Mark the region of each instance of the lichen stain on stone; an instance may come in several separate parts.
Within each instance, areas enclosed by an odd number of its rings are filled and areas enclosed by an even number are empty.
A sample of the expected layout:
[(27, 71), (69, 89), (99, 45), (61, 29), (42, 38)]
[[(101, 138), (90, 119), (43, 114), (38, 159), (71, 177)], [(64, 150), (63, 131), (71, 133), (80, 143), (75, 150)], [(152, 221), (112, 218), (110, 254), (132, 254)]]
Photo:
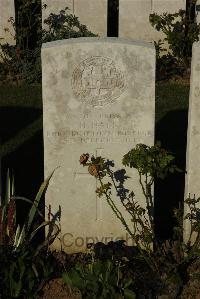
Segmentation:
[(66, 52), (64, 56), (64, 57), (68, 59), (72, 57), (72, 53), (68, 52)]
[(192, 129), (192, 134), (193, 136), (198, 135), (199, 135), (200, 131), (199, 133), (199, 130), (197, 130), (196, 126), (193, 126)]
[(195, 71), (200, 71), (200, 64), (197, 64), (195, 68)]
[(62, 77), (66, 79), (68, 79), (70, 75), (69, 76), (69, 71), (67, 70), (63, 70), (61, 74)]
[(58, 82), (56, 75), (53, 73), (51, 73), (49, 77), (48, 84), (48, 85), (53, 86), (57, 84)]

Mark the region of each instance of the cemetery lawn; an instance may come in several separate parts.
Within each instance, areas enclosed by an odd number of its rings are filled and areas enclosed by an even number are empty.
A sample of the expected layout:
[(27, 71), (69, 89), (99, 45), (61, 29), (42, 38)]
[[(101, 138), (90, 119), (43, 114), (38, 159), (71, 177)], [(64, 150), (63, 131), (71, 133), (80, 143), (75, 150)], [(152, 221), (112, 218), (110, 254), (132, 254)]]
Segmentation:
[(168, 112), (176, 110), (186, 110), (188, 109), (189, 99), (189, 86), (176, 83), (157, 83), (156, 86), (156, 110), (155, 114), (156, 122), (157, 123), (164, 117), (165, 117)]
[[(32, 86), (28, 85), (20, 87), (12, 86), (0, 86), (0, 108), (4, 107), (11, 108), (21, 108), (21, 115), (23, 118), (23, 108), (38, 109), (42, 112), (42, 88), (40, 84)], [(189, 91), (189, 86), (176, 83), (171, 83), (156, 83), (156, 122), (160, 120), (166, 113), (172, 110), (183, 109), (188, 109)]]
[[(35, 112), (35, 119), (42, 115), (42, 89), (41, 85), (36, 85), (32, 86), (28, 85), (20, 87), (12, 86), (0, 86), (0, 120), (6, 120), (6, 126), (10, 126), (9, 131), (7, 127), (7, 132), (10, 131), (20, 129), (24, 126), (30, 124), (32, 121), (32, 117), (26, 117), (26, 113), (29, 109), (34, 114)], [(189, 90), (189, 86), (176, 83), (156, 83), (156, 123), (164, 117), (169, 111), (178, 110), (188, 110)], [(18, 115), (17, 122), (11, 121), (8, 120), (15, 115), (11, 113), (15, 108)], [(1, 138), (5, 135), (1, 130), (0, 133)], [(15, 123), (15, 126), (12, 125)]]
[[(34, 135), (42, 130), (42, 87), (39, 85), (28, 85), (19, 87), (15, 86), (0, 86), (0, 133), (2, 146), (1, 151), (2, 156), (3, 156), (14, 151), (27, 141), (31, 139)], [(189, 93), (189, 86), (176, 83), (166, 83), (156, 83), (156, 124), (167, 115), (170, 111), (187, 111), (188, 107)]]
[(8, 85), (0, 85), (0, 107), (19, 107), (24, 108), (24, 107), (36, 109), (42, 109), (42, 86), (39, 84), (35, 85), (24, 85), (20, 87)]

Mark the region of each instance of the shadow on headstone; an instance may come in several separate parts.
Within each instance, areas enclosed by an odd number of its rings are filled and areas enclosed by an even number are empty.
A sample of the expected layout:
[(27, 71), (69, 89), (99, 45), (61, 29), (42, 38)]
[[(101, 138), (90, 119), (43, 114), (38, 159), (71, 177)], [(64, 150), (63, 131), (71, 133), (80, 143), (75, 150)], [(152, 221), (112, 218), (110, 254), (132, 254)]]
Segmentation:
[[(185, 176), (184, 172), (170, 175), (164, 180), (157, 180), (155, 183), (155, 224), (157, 237), (161, 240), (171, 239), (173, 236), (173, 228), (176, 223), (173, 214), (173, 209), (183, 205), (184, 195)], [(169, 112), (157, 123), (155, 132), (156, 140), (161, 142), (162, 147), (172, 152), (176, 159), (176, 165), (185, 171), (186, 155), (187, 127), (187, 118), (188, 114), (187, 110), (178, 110)]]

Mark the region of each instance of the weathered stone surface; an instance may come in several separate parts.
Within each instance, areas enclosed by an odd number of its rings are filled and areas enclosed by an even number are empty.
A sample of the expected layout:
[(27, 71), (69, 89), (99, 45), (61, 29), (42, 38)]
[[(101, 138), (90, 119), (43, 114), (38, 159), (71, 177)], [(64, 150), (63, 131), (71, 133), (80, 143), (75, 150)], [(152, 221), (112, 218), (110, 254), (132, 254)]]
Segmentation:
[[(81, 38), (48, 43), (43, 45), (42, 54), (43, 84), (44, 146), (45, 170), (45, 176), (49, 175), (53, 169), (59, 166), (54, 175), (46, 195), (46, 205), (51, 204), (54, 212), (61, 204), (62, 210), (62, 237), (64, 249), (71, 252), (84, 250), (87, 242), (106, 242), (117, 238), (126, 239), (126, 232), (104, 199), (98, 199), (95, 193), (97, 182), (79, 162), (79, 158), (82, 153), (88, 153), (113, 159), (116, 163), (116, 169), (122, 168), (121, 162), (123, 155), (137, 144), (142, 143), (150, 145), (154, 144), (155, 68), (155, 49), (149, 44), (114, 38)], [(131, 178), (130, 183), (125, 187), (133, 189), (140, 204), (145, 207), (145, 201), (139, 185), (137, 173), (132, 169), (126, 172)], [(119, 199), (113, 195), (114, 199), (121, 209)], [(128, 218), (125, 213), (123, 217)]]
[(47, 4), (47, 8), (43, 10), (42, 15), (43, 13), (43, 20), (48, 17), (50, 13), (54, 13), (59, 14), (60, 10), (64, 9), (66, 7), (70, 8), (69, 13), (75, 14), (79, 19), (81, 23), (87, 26), (90, 31), (101, 36), (106, 36), (107, 32), (107, 0), (52, 0), (42, 0), (43, 4)]
[(200, 0), (197, 0), (196, 5), (196, 21), (198, 25), (200, 22)]
[(142, 40), (149, 41), (158, 40), (164, 37), (161, 32), (157, 32), (151, 25), (149, 21), (149, 15), (154, 12), (160, 14), (166, 12), (172, 13), (177, 12), (181, 9), (186, 9), (186, 0), (124, 0), (119, 2), (119, 37), (128, 38), (136, 40)]
[(0, 43), (5, 44), (3, 43), (15, 44), (15, 41), (13, 37), (14, 33), (13, 26), (12, 28), (11, 22), (8, 22), (8, 21), (12, 16), (14, 21), (15, 17), (15, 13), (14, 0), (0, 0)]
[[(190, 195), (192, 197), (196, 196), (196, 198), (200, 196), (200, 183), (199, 185), (200, 179), (200, 43), (193, 43), (192, 65), (191, 69), (190, 90), (189, 106), (188, 127), (187, 144), (186, 169), (187, 171), (185, 183), (185, 199)], [(190, 232), (190, 225), (188, 221), (184, 221), (185, 235), (185, 240), (187, 240), (189, 236)], [(190, 212), (188, 206), (185, 206), (185, 215)]]

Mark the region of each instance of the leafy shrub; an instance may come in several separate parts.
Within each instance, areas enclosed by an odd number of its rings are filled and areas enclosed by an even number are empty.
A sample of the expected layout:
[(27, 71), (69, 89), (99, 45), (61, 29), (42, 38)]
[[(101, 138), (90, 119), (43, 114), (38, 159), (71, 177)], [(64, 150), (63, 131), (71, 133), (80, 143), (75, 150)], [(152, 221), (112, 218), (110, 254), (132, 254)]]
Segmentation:
[[(151, 273), (150, 276), (156, 278), (157, 286), (149, 285), (149, 292), (154, 288), (154, 295), (166, 294), (171, 298), (176, 298), (183, 290), (183, 286), (189, 281), (191, 265), (198, 261), (200, 252), (200, 239), (199, 210), (198, 206), (200, 198), (189, 198), (185, 200), (185, 204), (189, 206), (190, 212), (184, 216), (182, 210), (178, 209), (174, 210), (174, 216), (177, 220), (177, 225), (174, 229), (174, 240), (168, 240), (162, 244), (157, 238), (154, 232), (153, 202), (152, 187), (153, 183), (156, 178), (164, 178), (170, 173), (182, 171), (174, 164), (174, 158), (172, 154), (160, 147), (160, 144), (150, 147), (143, 144), (139, 144), (123, 156), (122, 165), (137, 169), (138, 179), (142, 192), (146, 200), (146, 207), (141, 207), (137, 200), (133, 191), (127, 190), (124, 186), (124, 182), (128, 178), (124, 170), (113, 171), (114, 162), (101, 157), (96, 157), (85, 154), (81, 155), (80, 162), (84, 167), (88, 167), (88, 172), (98, 180), (100, 186), (95, 190), (99, 197), (103, 197), (121, 223), (132, 238), (138, 251), (137, 256), (133, 253), (133, 257), (140, 261), (139, 264), (145, 266), (146, 272)], [(114, 190), (120, 200), (122, 206), (131, 217), (132, 225), (127, 223), (120, 210), (113, 199)], [(189, 240), (182, 240), (183, 227), (181, 222), (189, 219), (191, 226), (191, 232)]]
[(96, 299), (119, 298), (132, 299), (137, 298), (133, 290), (130, 289), (133, 287), (133, 283), (131, 279), (123, 279), (122, 274), (121, 267), (120, 263), (116, 263), (111, 260), (106, 260), (104, 261), (92, 261), (84, 265), (78, 264), (69, 272), (63, 273), (63, 279), (65, 283), (71, 286), (76, 287), (81, 291), (83, 298), (88, 299)]
[(156, 51), (156, 80), (164, 80), (177, 77), (182, 77), (187, 74), (187, 70), (184, 66), (179, 63), (176, 57), (174, 57), (170, 52), (166, 53), (166, 50), (162, 47), (163, 43), (160, 39), (158, 42), (154, 42), (155, 47)]
[[(163, 43), (160, 39), (158, 42), (154, 42), (157, 50), (157, 65), (159, 72), (161, 75), (166, 73), (166, 77), (167, 76), (171, 75), (169, 71), (170, 65), (172, 62), (171, 69), (174, 68), (172, 75), (174, 74), (183, 75), (186, 70), (190, 67), (190, 64), (192, 52), (192, 45), (194, 42), (199, 40), (200, 29), (200, 25), (195, 22), (190, 18), (185, 10), (180, 10), (176, 13), (164, 13), (160, 15), (154, 13), (150, 15), (149, 19), (152, 26), (158, 31), (162, 31), (165, 36), (163, 41), (169, 45), (169, 50), (163, 47)], [(160, 52), (165, 52), (166, 54), (162, 57)]]
[[(49, 259), (48, 251), (49, 245), (53, 242), (60, 232), (59, 221), (59, 217), (60, 213), (52, 215), (51, 219), (45, 220), (36, 227), (33, 225), (37, 214), (44, 218), (38, 208), (40, 201), (47, 188), (52, 175), (42, 184), (33, 202), (23, 197), (16, 197), (14, 194), (14, 181), (12, 175), (11, 177), (8, 172), (6, 197), (2, 200), (0, 207), (0, 278), (0, 297), (7, 298), (23, 298), (23, 296), (31, 298), (39, 291), (45, 281), (51, 276), (54, 271)], [(23, 226), (21, 228), (16, 222), (16, 200), (23, 200), (31, 204), (31, 207)], [(33, 242), (37, 233), (44, 227), (49, 228), (44, 242), (37, 245)]]
[[(145, 216), (146, 210), (139, 205), (135, 196), (134, 191), (129, 190), (124, 187), (124, 183), (128, 178), (124, 169), (114, 172), (112, 169), (114, 162), (100, 157), (96, 157), (92, 156), (90, 161), (88, 154), (83, 154), (80, 158), (80, 163), (84, 166), (88, 166), (88, 172), (99, 180), (100, 184), (96, 191), (99, 197), (106, 196), (104, 197), (116, 216), (124, 226), (126, 230), (133, 239), (141, 251), (142, 253), (142, 246), (151, 255), (152, 250), (150, 245), (154, 242), (155, 236), (154, 232), (153, 213), (153, 202), (152, 187), (156, 178), (165, 178), (168, 174), (176, 171), (180, 171), (174, 164), (174, 157), (167, 151), (161, 148), (159, 143), (151, 147), (139, 143), (135, 148), (131, 150), (123, 157), (122, 165), (137, 169), (138, 175), (138, 180), (140, 184), (142, 192), (146, 200), (146, 204), (148, 215), (148, 220)], [(112, 198), (112, 187), (120, 199), (123, 207), (130, 214), (133, 224), (134, 222), (133, 228), (130, 228), (119, 209), (116, 205)], [(111, 181), (104, 182), (104, 180), (108, 178)]]
[(40, 48), (36, 48), (33, 50), (25, 49), (27, 50), (21, 50), (20, 47), (13, 46), (8, 44), (3, 44), (5, 45), (1, 45), (1, 51), (0, 56), (1, 56), (0, 69), (0, 77), (2, 82), (7, 82), (11, 84), (22, 85), (24, 82), (29, 83), (37, 83), (41, 82), (41, 67)]
[[(12, 16), (8, 21), (12, 26), (14, 30), (14, 38), (16, 42), (16, 46), (10, 45), (7, 43), (3, 43), (3, 40), (0, 44), (0, 78), (3, 83), (6, 82), (19, 85), (25, 81), (28, 83), (37, 83), (41, 81), (41, 73), (40, 50), (39, 45), (37, 41), (35, 46), (32, 45), (32, 41), (34, 37), (34, 34), (37, 34), (39, 40), (41, 40), (41, 26), (42, 22), (41, 9), (41, 0), (19, 0), (18, 3), (18, 12), (15, 17), (15, 21)], [(9, 29), (5, 28), (5, 29), (9, 34)]]
[(48, 26), (48, 28), (42, 30), (42, 43), (47, 42), (64, 39), (83, 37), (92, 37), (96, 36), (96, 35), (89, 31), (86, 26), (81, 24), (79, 20), (75, 15), (69, 14), (67, 13), (68, 9), (67, 7), (63, 10), (61, 10), (59, 14), (55, 14), (51, 13), (48, 18), (44, 20), (44, 24)]
[[(27, 1), (23, 0), (20, 6), (17, 18), (20, 20), (24, 18), (27, 24), (25, 27), (19, 22), (17, 23), (21, 24), (16, 31), (16, 24), (13, 18), (9, 19), (15, 30), (15, 34), (16, 46), (0, 43), (0, 49), (1, 51), (0, 56), (1, 60), (0, 65), (0, 77), (1, 81), (19, 85), (25, 82), (30, 84), (33, 83), (41, 83), (41, 58), (40, 56), (42, 43), (63, 39), (91, 36), (96, 36), (88, 30), (86, 26), (81, 24), (76, 16), (68, 13), (68, 8), (61, 10), (59, 14), (50, 14), (48, 18), (44, 22), (46, 26), (46, 29), (41, 29), (42, 24), (41, 13), (36, 14), (36, 17), (31, 10), (32, 5), (36, 3), (38, 7), (40, 0), (31, 0)], [(38, 26), (36, 47), (32, 48), (30, 46), (31, 42), (30, 41), (32, 34), (33, 27)], [(36, 19), (32, 26), (28, 20), (34, 17)], [(46, 5), (42, 8), (45, 9)]]

